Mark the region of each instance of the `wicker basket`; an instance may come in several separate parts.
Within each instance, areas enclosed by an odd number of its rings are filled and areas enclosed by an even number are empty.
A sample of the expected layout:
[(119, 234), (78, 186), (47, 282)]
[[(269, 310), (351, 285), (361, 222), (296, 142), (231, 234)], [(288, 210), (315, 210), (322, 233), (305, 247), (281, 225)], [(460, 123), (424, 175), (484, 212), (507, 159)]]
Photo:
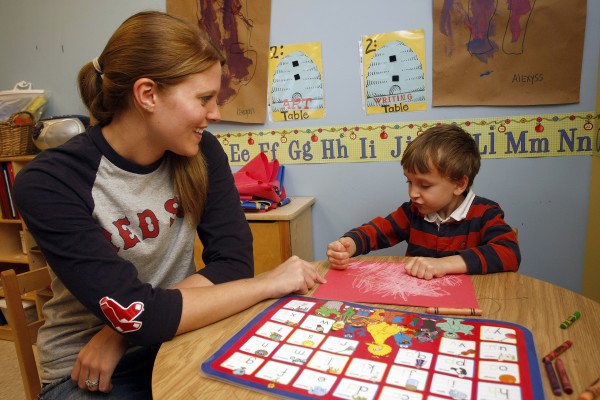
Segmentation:
[(35, 150), (32, 136), (34, 132), (36, 123), (32, 114), (26, 111), (21, 111), (14, 114), (5, 122), (0, 122), (0, 157), (17, 156), (22, 155), (33, 154)]

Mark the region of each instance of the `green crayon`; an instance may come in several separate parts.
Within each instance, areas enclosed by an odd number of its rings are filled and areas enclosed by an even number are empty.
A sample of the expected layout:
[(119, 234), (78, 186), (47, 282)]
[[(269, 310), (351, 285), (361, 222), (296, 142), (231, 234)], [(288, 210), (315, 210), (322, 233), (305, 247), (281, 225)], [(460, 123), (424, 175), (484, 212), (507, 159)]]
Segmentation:
[(575, 321), (580, 318), (581, 314), (579, 311), (576, 311), (564, 321), (560, 324), (560, 328), (562, 329), (566, 329), (567, 328)]

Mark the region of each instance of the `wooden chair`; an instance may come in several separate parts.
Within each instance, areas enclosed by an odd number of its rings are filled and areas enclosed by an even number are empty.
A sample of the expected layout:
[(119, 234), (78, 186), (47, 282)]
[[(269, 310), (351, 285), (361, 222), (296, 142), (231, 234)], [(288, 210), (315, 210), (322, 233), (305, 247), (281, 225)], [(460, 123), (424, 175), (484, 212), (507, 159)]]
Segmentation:
[(37, 364), (32, 346), (36, 343), (38, 330), (43, 323), (44, 319), (38, 318), (34, 322), (28, 323), (22, 304), (22, 294), (41, 290), (47, 293), (51, 280), (48, 268), (44, 267), (17, 275), (14, 270), (5, 270), (1, 274), (8, 318), (12, 332), (22, 378), (27, 399), (36, 399), (41, 389), (41, 384)]

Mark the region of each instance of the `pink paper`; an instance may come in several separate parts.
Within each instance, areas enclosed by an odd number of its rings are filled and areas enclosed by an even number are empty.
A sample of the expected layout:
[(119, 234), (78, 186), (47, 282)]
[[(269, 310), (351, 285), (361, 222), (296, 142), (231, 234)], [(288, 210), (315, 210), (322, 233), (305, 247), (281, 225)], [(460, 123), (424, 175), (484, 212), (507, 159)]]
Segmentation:
[(346, 270), (330, 269), (326, 275), (327, 283), (319, 285), (312, 296), (317, 298), (355, 302), (431, 307), (478, 308), (478, 304), (473, 285), (469, 275), (450, 275), (430, 280), (421, 279), (408, 275), (404, 269), (405, 263), (391, 262), (353, 261)]

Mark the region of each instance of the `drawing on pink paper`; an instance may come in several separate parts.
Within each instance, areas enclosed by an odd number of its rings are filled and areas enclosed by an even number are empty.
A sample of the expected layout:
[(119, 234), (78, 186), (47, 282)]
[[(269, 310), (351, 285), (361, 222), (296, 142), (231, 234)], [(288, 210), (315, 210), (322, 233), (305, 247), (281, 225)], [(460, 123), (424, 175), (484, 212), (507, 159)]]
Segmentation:
[(477, 300), (471, 280), (468, 275), (450, 275), (430, 280), (421, 279), (408, 275), (404, 269), (405, 263), (362, 261), (358, 260), (349, 264), (347, 270), (340, 270), (330, 269), (326, 276), (328, 282), (319, 286), (314, 293), (314, 297), (336, 300), (371, 303), (432, 307), (478, 308)]

